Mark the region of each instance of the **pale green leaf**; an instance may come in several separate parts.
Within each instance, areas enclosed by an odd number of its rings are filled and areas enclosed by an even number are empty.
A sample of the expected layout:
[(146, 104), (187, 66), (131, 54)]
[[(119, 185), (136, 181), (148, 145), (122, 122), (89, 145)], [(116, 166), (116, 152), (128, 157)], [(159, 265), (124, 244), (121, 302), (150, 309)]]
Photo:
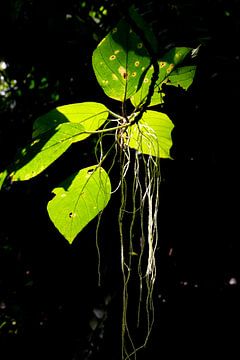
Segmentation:
[(72, 176), (52, 191), (56, 195), (48, 204), (47, 209), (50, 217), (55, 226), (70, 244), (81, 230), (106, 207), (111, 195), (111, 184), (108, 175), (102, 167), (95, 165), (81, 170), (75, 175)]
[[(99, 44), (93, 53), (92, 62), (94, 71), (98, 82), (104, 91), (106, 95), (112, 98), (123, 102), (125, 100), (131, 97), (141, 86), (144, 76), (150, 65), (151, 61), (150, 57), (142, 41), (125, 20), (121, 20), (118, 24)], [(156, 47), (156, 42), (152, 33), (143, 21), (142, 18), (133, 11), (131, 11), (131, 16), (144, 33), (148, 41), (154, 50)]]
[(67, 123), (63, 123), (58, 125), (55, 129), (50, 130), (44, 133), (37, 138), (29, 145), (22, 149), (19, 153), (15, 162), (13, 166), (13, 171), (10, 176), (13, 181), (27, 180), (34, 177), (43, 171), (59, 157), (69, 148), (73, 141), (72, 139), (79, 136), (80, 133), (84, 132), (84, 127), (80, 124)]
[[(176, 47), (172, 49), (161, 58), (158, 63), (159, 65), (159, 72), (158, 79), (156, 82), (153, 97), (152, 95), (150, 106), (161, 104), (163, 102), (162, 85), (163, 83), (167, 83), (169, 77), (172, 72), (182, 63), (185, 58), (192, 50), (192, 48), (180, 47)], [(149, 87), (151, 83), (152, 76), (154, 70), (152, 65), (147, 72), (145, 76), (141, 87), (139, 91), (131, 97), (131, 101), (134, 106), (138, 106), (138, 105), (146, 100), (149, 91)]]
[(172, 122), (166, 114), (159, 112), (148, 110), (143, 115), (142, 119), (138, 123), (133, 125), (129, 127), (128, 132), (129, 141), (128, 146), (136, 150), (141, 153), (153, 156), (164, 158), (171, 158), (170, 154), (170, 150), (172, 143), (171, 133), (174, 126)]
[(82, 103), (78, 103), (60, 106), (43, 115), (36, 119), (33, 125), (33, 137), (37, 137), (42, 134), (49, 130), (54, 128), (59, 124), (68, 122), (73, 123), (81, 124), (84, 128), (86, 132), (81, 134), (73, 139), (73, 142), (81, 141), (90, 136), (90, 133), (86, 133), (99, 129), (104, 123), (107, 119), (109, 113), (107, 108), (103, 104), (95, 102), (84, 102)]

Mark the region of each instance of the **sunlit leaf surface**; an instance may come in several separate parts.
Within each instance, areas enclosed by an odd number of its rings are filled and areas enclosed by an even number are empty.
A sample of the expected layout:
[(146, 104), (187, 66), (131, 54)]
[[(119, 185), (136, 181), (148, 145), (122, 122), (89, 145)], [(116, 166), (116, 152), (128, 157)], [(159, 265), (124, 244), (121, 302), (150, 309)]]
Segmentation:
[(111, 184), (108, 175), (102, 167), (95, 165), (81, 170), (76, 174), (69, 178), (52, 191), (56, 195), (48, 204), (48, 212), (51, 219), (55, 226), (64, 237), (71, 243), (80, 231), (105, 208), (110, 198), (111, 192)]
[(153, 156), (164, 158), (171, 158), (170, 154), (170, 150), (172, 143), (171, 133), (174, 126), (172, 122), (166, 114), (159, 112), (148, 110), (143, 116), (140, 121), (129, 128), (128, 134), (130, 138), (129, 143), (129, 147), (133, 148), (141, 153)]

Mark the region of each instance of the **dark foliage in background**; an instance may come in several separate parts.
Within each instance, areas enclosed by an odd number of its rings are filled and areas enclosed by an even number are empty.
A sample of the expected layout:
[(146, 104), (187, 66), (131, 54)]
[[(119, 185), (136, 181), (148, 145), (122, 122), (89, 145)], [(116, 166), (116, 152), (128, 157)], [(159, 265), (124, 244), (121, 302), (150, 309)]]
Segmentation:
[[(140, 360), (147, 357), (168, 359), (186, 356), (194, 357), (199, 353), (216, 356), (224, 350), (229, 352), (228, 359), (237, 358), (237, 346), (239, 315), (240, 251), (238, 229), (239, 176), (238, 165), (238, 119), (240, 71), (240, 2), (219, 0), (189, 1), (135, 1), (141, 12), (153, 27), (163, 53), (172, 46), (200, 47), (197, 74), (193, 85), (187, 94), (180, 90), (169, 88), (164, 107), (176, 126), (173, 133), (174, 143), (172, 153), (174, 161), (162, 161), (162, 180), (160, 219), (160, 244), (158, 254), (158, 275), (155, 294), (156, 319), (151, 340), (147, 349), (138, 355)], [(36, 179), (13, 186), (0, 194), (1, 213), (0, 244), (0, 359), (60, 359), (67, 360), (118, 359), (121, 310), (120, 300), (121, 278), (119, 271), (119, 246), (116, 231), (109, 226), (114, 210), (106, 210), (101, 236), (103, 285), (100, 290), (97, 285), (97, 258), (93, 226), (87, 227), (70, 248), (49, 221), (45, 206), (51, 195), (48, 191), (70, 173), (94, 156), (86, 144), (76, 144), (72, 149)], [(84, 101), (106, 101), (105, 96), (95, 80), (91, 65), (92, 52), (100, 40), (118, 20), (124, 7), (133, 2), (119, 1), (83, 1), (69, 0), (62, 4), (57, 1), (4, 0), (0, 12), (0, 61), (7, 63), (7, 68), (0, 70), (0, 85), (5, 84), (5, 90), (0, 96), (0, 171), (13, 160), (16, 150), (29, 140), (34, 119), (55, 106)]]

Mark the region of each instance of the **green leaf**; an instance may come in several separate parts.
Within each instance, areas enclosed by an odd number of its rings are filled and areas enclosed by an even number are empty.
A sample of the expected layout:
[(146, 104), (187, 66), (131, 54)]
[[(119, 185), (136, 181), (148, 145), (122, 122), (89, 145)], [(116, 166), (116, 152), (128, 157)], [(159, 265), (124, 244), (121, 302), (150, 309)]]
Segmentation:
[[(133, 96), (140, 87), (142, 83), (144, 76), (150, 65), (151, 60), (147, 50), (144, 46), (142, 41), (125, 20), (121, 20), (115, 28), (99, 43), (98, 47), (94, 50), (92, 60), (93, 68), (98, 82), (108, 97), (124, 102), (123, 101)], [(130, 15), (144, 33), (149, 42), (152, 37), (151, 45), (154, 49), (156, 46), (155, 38), (152, 33), (143, 21), (143, 19), (133, 10), (131, 10)]]
[(146, 40), (151, 48), (151, 51), (155, 53), (155, 55), (158, 51), (158, 41), (151, 27), (138, 12), (134, 6), (131, 6), (129, 9), (129, 15), (130, 17), (134, 22), (138, 29), (140, 29), (141, 33), (145, 35), (144, 36)]
[(73, 137), (78, 137), (80, 133), (84, 132), (84, 127), (80, 124), (63, 123), (58, 125), (55, 129), (50, 130), (37, 138), (29, 145), (22, 149), (19, 153), (15, 162), (13, 166), (14, 171), (10, 174), (12, 181), (17, 181), (28, 180), (34, 177), (43, 171), (59, 157), (69, 148), (73, 141), (72, 142)]
[(52, 191), (56, 195), (48, 204), (47, 209), (52, 222), (62, 235), (67, 239), (69, 243), (72, 243), (74, 239), (81, 230), (106, 207), (111, 195), (111, 184), (108, 175), (102, 167), (95, 165), (81, 170), (76, 174), (69, 178)]
[(107, 119), (109, 113), (107, 108), (103, 104), (92, 102), (83, 102), (85, 103), (73, 104), (58, 107), (35, 120), (33, 127), (33, 142), (20, 151), (13, 166), (13, 172), (11, 173), (12, 181), (27, 180), (37, 175), (43, 171), (67, 150), (71, 144), (85, 139), (92, 134), (90, 133), (100, 128)]
[(178, 86), (179, 86), (185, 90), (187, 90), (192, 83), (195, 75), (196, 70), (196, 66), (183, 66), (185, 67), (176, 68), (178, 69), (174, 70), (168, 78), (168, 80), (166, 83), (167, 85)]
[[(188, 54), (192, 51), (192, 48), (181, 47), (177, 47), (172, 49), (162, 57), (159, 61), (159, 74), (158, 79), (155, 85), (154, 93), (151, 99), (151, 102), (149, 106), (152, 106), (160, 104), (163, 102), (162, 85), (163, 83), (167, 83), (170, 75), (176, 67), (180, 65)], [(148, 94), (152, 76), (154, 70), (152, 65), (147, 72), (144, 78), (142, 85), (140, 89), (136, 94), (131, 97), (131, 101), (134, 106), (138, 106), (142, 102), (144, 102)]]
[(129, 141), (128, 146), (142, 153), (153, 156), (164, 158), (171, 158), (170, 154), (170, 150), (172, 143), (171, 133), (174, 126), (172, 122), (166, 114), (159, 112), (148, 110), (143, 115), (142, 119), (138, 123), (131, 126), (128, 130)]
[[(37, 137), (42, 134), (54, 128), (59, 124), (68, 122), (81, 124), (85, 130), (90, 132), (99, 129), (104, 123), (107, 119), (109, 113), (107, 108), (103, 104), (95, 102), (84, 102), (82, 103), (76, 103), (58, 107), (52, 110), (46, 114), (36, 119), (33, 125), (33, 138)], [(85, 133), (72, 140), (75, 142), (86, 139), (91, 134)]]
[(8, 174), (8, 172), (9, 171), (5, 170), (4, 171), (0, 173), (0, 191)]

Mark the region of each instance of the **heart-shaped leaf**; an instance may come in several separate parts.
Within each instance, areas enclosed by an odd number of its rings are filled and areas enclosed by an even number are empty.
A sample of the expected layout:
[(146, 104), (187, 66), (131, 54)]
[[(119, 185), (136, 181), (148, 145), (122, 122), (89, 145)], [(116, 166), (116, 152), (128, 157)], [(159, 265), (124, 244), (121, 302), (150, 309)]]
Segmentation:
[(56, 195), (48, 204), (47, 208), (50, 217), (55, 226), (70, 244), (81, 230), (106, 207), (111, 195), (111, 184), (108, 175), (102, 167), (95, 165), (81, 170), (76, 174), (72, 176), (52, 191)]

